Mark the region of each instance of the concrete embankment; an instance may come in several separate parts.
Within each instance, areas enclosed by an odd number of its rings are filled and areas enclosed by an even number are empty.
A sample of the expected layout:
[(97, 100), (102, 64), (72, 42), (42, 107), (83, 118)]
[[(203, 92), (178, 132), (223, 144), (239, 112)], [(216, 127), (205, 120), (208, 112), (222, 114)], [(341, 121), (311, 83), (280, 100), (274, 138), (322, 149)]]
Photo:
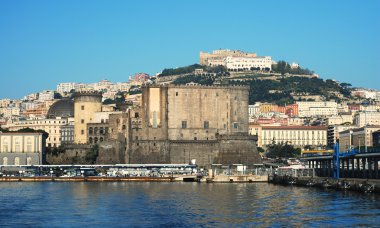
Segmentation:
[(328, 188), (340, 190), (347, 190), (358, 191), (368, 193), (372, 192), (376, 193), (380, 193), (380, 180), (372, 179), (362, 179), (348, 178), (340, 179), (317, 177), (301, 177), (283, 176), (279, 176), (275, 175), (269, 177), (269, 182), (275, 184), (289, 185), (294, 186), (311, 187)]
[(60, 182), (170, 182), (174, 181), (174, 178), (170, 177), (1, 177), (0, 182), (47, 182), (51, 181)]
[(51, 177), (47, 176), (27, 177), (0, 177), (0, 182), (51, 182), (49, 181), (58, 182), (196, 182), (219, 183), (240, 183), (263, 182), (268, 182), (268, 176), (266, 175), (217, 175), (213, 177), (209, 178), (192, 175), (183, 175), (178, 176), (174, 175), (169, 177), (101, 177), (97, 176), (85, 177)]

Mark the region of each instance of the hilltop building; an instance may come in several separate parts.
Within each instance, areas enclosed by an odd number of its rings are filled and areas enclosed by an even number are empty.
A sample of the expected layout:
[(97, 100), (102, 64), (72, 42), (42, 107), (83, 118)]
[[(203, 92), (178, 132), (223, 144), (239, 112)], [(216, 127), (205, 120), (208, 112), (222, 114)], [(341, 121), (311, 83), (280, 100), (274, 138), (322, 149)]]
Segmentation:
[(241, 51), (225, 49), (226, 50), (216, 50), (211, 53), (204, 52), (200, 52), (200, 64), (210, 66), (224, 66), (230, 71), (238, 71), (259, 70), (271, 70), (273, 60), (270, 56), (266, 56), (260, 57), (255, 54), (257, 53), (246, 53)]

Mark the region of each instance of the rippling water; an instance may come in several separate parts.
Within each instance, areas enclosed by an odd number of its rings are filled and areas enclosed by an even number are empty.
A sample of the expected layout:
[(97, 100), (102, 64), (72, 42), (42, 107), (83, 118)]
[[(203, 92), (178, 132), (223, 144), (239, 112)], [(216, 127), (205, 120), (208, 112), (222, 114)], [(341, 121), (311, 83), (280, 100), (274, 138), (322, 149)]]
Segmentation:
[(120, 226), (153, 227), (157, 226), (172, 227), (264, 227), (303, 226), (307, 227), (380, 226), (380, 197), (376, 195), (309, 188), (285, 187), (263, 183), (233, 184), (163, 183), (29, 183), (18, 182), (16, 183), (0, 183), (0, 227), (7, 226), (57, 227), (76, 226)]

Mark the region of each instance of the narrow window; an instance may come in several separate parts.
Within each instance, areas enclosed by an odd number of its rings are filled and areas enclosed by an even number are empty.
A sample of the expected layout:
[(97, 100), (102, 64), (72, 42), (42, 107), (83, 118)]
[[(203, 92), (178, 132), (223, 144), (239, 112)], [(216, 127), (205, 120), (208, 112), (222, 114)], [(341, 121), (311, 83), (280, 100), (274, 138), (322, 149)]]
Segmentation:
[(208, 129), (209, 127), (209, 121), (204, 121), (204, 129)]
[(182, 121), (182, 129), (188, 128), (187, 127), (187, 121)]
[(82, 105), (81, 108), (81, 110), (84, 110), (84, 105)]

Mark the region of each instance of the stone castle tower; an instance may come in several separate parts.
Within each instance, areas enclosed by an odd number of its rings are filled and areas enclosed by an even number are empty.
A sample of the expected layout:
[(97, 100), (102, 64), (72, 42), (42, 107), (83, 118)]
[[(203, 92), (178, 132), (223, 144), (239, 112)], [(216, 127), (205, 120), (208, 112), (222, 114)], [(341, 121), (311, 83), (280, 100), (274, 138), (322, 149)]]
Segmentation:
[(85, 91), (81, 92), (75, 93), (74, 98), (74, 118), (75, 122), (74, 135), (74, 142), (77, 144), (83, 144), (87, 143), (88, 135), (87, 128), (87, 124), (93, 121), (95, 111), (96, 112), (101, 112), (102, 104), (102, 94), (98, 92), (92, 91)]

